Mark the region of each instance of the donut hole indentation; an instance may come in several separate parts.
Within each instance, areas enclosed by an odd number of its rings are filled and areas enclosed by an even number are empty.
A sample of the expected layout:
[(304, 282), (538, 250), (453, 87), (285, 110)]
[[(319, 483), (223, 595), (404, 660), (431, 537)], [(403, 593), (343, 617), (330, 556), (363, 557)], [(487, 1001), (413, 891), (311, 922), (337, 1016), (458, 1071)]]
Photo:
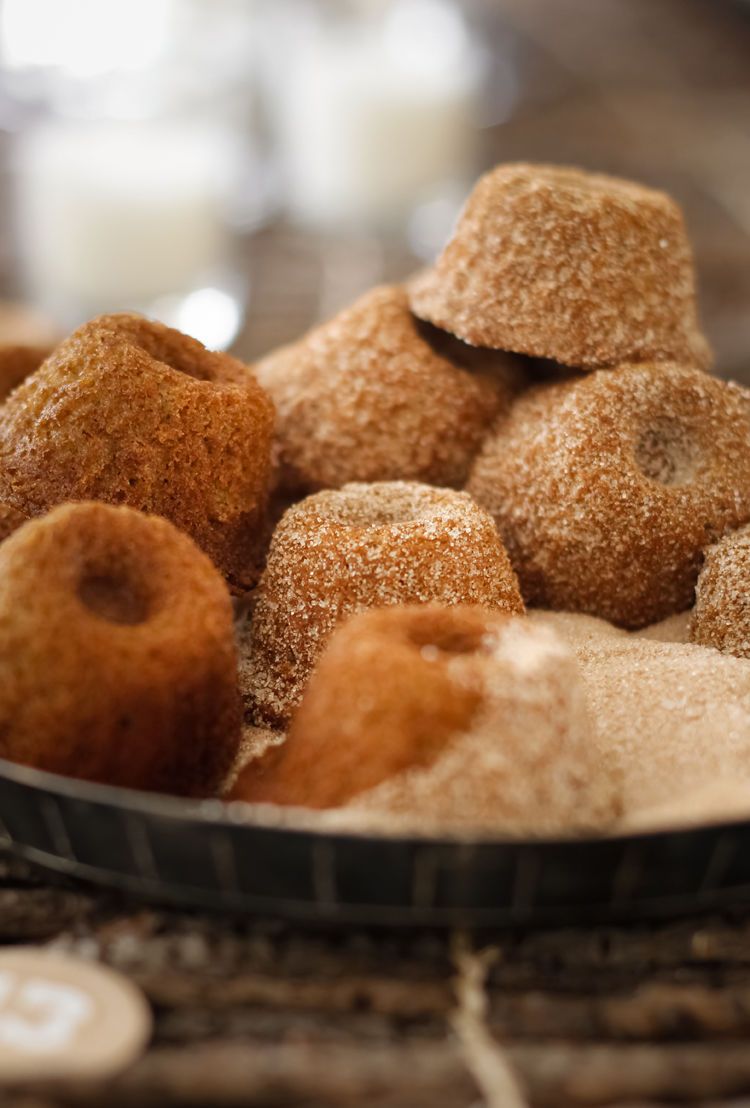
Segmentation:
[(152, 336), (148, 335), (141, 338), (138, 344), (146, 354), (179, 373), (200, 381), (210, 381), (214, 380), (215, 375), (210, 364), (210, 353), (203, 351), (196, 351), (187, 345), (183, 348), (176, 342), (168, 341), (160, 336)]
[(376, 488), (348, 497), (342, 494), (341, 502), (330, 506), (329, 513), (331, 521), (355, 530), (396, 526), (419, 522), (429, 511), (428, 505), (420, 501), (412, 495), (404, 494), (382, 495)]
[(378, 529), (423, 527), (425, 541), (433, 541), (442, 535), (447, 535), (454, 522), (465, 527), (464, 516), (473, 509), (469, 496), (447, 489), (433, 488), (413, 482), (394, 482), (355, 483), (345, 486), (329, 497), (325, 507), (325, 514), (321, 522), (325, 525), (337, 525), (353, 533)]
[(93, 570), (82, 577), (78, 587), (78, 596), (83, 605), (96, 616), (108, 622), (129, 626), (134, 626), (144, 623), (149, 616), (151, 605), (150, 597), (147, 591), (131, 574), (114, 570), (102, 572)]
[(698, 457), (698, 450), (690, 429), (676, 420), (664, 420), (655, 423), (644, 429), (637, 440), (635, 447), (636, 463), (643, 474), (652, 481), (667, 486), (680, 486), (691, 482), (696, 476)]

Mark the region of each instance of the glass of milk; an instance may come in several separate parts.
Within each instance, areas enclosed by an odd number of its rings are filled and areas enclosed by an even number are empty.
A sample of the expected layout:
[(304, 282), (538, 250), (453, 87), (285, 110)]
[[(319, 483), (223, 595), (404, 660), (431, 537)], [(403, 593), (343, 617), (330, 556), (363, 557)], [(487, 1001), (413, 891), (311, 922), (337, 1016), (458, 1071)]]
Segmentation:
[(124, 0), (4, 0), (0, 9), (0, 78), (18, 104), (20, 123), (14, 137), (15, 202), (14, 227), (20, 274), (28, 299), (47, 311), (66, 329), (100, 312), (138, 310), (186, 330), (215, 348), (228, 346), (242, 321), (245, 289), (235, 253), (238, 235), (263, 214), (262, 169), (254, 127), (253, 5), (236, 0)]
[[(306, 3), (302, 0), (290, 0), (274, 9), (270, 36), (275, 45), (265, 69), (270, 111), (275, 127), (288, 211), (297, 222), (320, 227), (370, 227), (403, 229), (415, 208), (443, 194), (460, 195), (475, 169), (477, 146), (476, 113), (483, 59), (460, 7), (449, 0), (363, 0), (359, 3)], [(275, 61), (283, 45), (283, 70)]]
[(236, 155), (227, 136), (210, 127), (165, 120), (127, 122), (112, 120), (80, 121), (52, 118), (18, 136), (16, 154), (16, 233), (23, 281), (28, 297), (67, 327), (105, 311), (129, 309), (142, 311), (180, 327), (196, 310), (206, 318), (193, 321), (192, 330), (216, 346), (225, 346), (240, 323), (239, 297), (241, 292), (232, 276), (231, 255), (232, 240), (227, 215)]

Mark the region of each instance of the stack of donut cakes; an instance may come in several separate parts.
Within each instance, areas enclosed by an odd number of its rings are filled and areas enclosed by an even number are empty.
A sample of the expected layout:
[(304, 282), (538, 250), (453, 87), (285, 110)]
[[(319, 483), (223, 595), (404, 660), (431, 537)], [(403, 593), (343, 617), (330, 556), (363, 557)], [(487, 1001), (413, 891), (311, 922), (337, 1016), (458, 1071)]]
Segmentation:
[(77, 777), (147, 789), (294, 808), (343, 809), (351, 820), (378, 813), (415, 823), (527, 834), (584, 833), (608, 829), (623, 815), (621, 786), (595, 740), (597, 725), (575, 652), (550, 623), (529, 617), (528, 608), (586, 614), (633, 633), (694, 606), (689, 633), (700, 650), (749, 655), (750, 617), (727, 578), (743, 561), (725, 546), (750, 519), (750, 399), (743, 388), (710, 375), (711, 353), (697, 320), (692, 257), (680, 210), (668, 195), (628, 182), (572, 169), (520, 164), (501, 166), (479, 180), (441, 257), (405, 285), (376, 287), (334, 318), (250, 368), (139, 315), (116, 314), (92, 320), (63, 341), (11, 391), (0, 407), (0, 756)]

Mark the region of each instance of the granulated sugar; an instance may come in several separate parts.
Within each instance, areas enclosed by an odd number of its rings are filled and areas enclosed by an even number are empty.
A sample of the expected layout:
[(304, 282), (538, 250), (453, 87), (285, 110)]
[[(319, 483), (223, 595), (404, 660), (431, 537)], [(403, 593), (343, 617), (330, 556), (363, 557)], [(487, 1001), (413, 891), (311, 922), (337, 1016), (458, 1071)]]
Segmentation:
[[(685, 642), (691, 613), (681, 613), (633, 634), (600, 619), (580, 614), (531, 611), (529, 626), (550, 632), (542, 649), (534, 638), (531, 650), (516, 649), (506, 691), (497, 690), (497, 704), (504, 705), (502, 717), (489, 712), (470, 736), (462, 736), (432, 768), (403, 774), (361, 796), (349, 807), (305, 816), (305, 825), (398, 834), (405, 831), (538, 834), (677, 826), (750, 816), (750, 662)], [(578, 778), (566, 760), (565, 750), (584, 750), (590, 807), (586, 814), (572, 804)], [(242, 764), (282, 737), (278, 732), (249, 728)], [(299, 822), (301, 809), (264, 808), (283, 824)], [(608, 807), (615, 787), (620, 791), (623, 815), (618, 824), (615, 806)], [(549, 798), (558, 773), (561, 800), (550, 807)], [(247, 660), (247, 643), (240, 641), (240, 658)], [(542, 751), (542, 774), (535, 758)], [(578, 660), (576, 667), (563, 642)]]
[(621, 776), (624, 809), (631, 820), (634, 812), (670, 803), (679, 809), (681, 796), (687, 809), (691, 793), (720, 778), (750, 779), (750, 662), (700, 646), (663, 640), (668, 624), (677, 636), (684, 634), (684, 620), (665, 621), (650, 633), (626, 634), (588, 617), (536, 612), (531, 615), (533, 623), (555, 629), (574, 650), (578, 658), (594, 728), (594, 740), (603, 765)]
[(622, 830), (641, 831), (687, 827), (727, 821), (747, 819), (750, 814), (750, 776), (740, 780), (716, 779), (686, 794), (675, 797), (656, 806), (634, 811), (623, 819)]
[(649, 640), (685, 644), (690, 641), (690, 632), (691, 612), (687, 611), (672, 615), (657, 623), (653, 624), (634, 633), (635, 637)]

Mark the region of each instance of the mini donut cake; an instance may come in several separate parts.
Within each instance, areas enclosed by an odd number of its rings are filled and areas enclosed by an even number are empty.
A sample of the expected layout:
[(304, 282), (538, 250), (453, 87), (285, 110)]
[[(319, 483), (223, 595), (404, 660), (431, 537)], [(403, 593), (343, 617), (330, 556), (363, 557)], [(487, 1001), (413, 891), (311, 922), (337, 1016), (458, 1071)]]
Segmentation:
[(244, 366), (226, 355), (210, 353), (195, 340), (137, 315), (101, 316), (75, 331), (0, 407), (0, 498), (33, 517), (61, 501), (91, 499), (124, 504), (166, 517), (188, 533), (205, 550), (238, 592), (257, 581), (271, 462), (273, 405)]
[(277, 430), (284, 487), (306, 492), (338, 487), (351, 481), (414, 480), (444, 486), (461, 486), (467, 476), (469, 465), (493, 419), (510, 404), (516, 371), (511, 356), (485, 353), (482, 366), (461, 364), (461, 343), (454, 341), (450, 351), (430, 341), (431, 333), (411, 315), (405, 291), (396, 285), (375, 288), (335, 318), (310, 332), (299, 342), (271, 354), (254, 368), (258, 379), (270, 394), (277, 408)]
[(510, 616), (479, 607), (448, 607), (430, 604), (376, 609), (350, 616), (334, 634), (317, 663), (284, 745), (274, 747), (267, 757), (246, 767), (233, 793), (236, 798), (321, 808), (339, 805), (411, 765), (427, 765), (434, 761), (452, 737), (468, 728), (482, 698), (482, 677), (491, 635)]
[(705, 369), (712, 356), (697, 322), (692, 254), (679, 208), (668, 195), (630, 182), (578, 170), (543, 165), (511, 164), (500, 166), (480, 179), (468, 200), (456, 231), (433, 268), (417, 276), (410, 288), (410, 304), (415, 314), (475, 345), (522, 353), (578, 367), (614, 366), (623, 362), (678, 361)]
[(666, 363), (603, 370), (566, 382), (540, 386), (525, 393), (488, 439), (473, 468), (467, 488), (476, 501), (493, 515), (519, 577), (523, 596), (530, 605), (590, 613), (634, 629), (690, 607), (703, 552), (716, 538), (750, 519), (750, 426), (741, 390), (700, 371)]
[(513, 617), (479, 607), (424, 605), (376, 610), (353, 616), (335, 632), (315, 668), (285, 742), (245, 768), (231, 793), (234, 799), (318, 808), (338, 807), (357, 799), (371, 810), (411, 816), (414, 821), (438, 815), (445, 824), (480, 825), (489, 818), (495, 827), (536, 830), (600, 825), (616, 818), (617, 804), (613, 781), (598, 777), (591, 759), (590, 727), (574, 658), (550, 632)]
[(43, 769), (112, 784), (197, 796), (214, 795), (231, 763), (239, 741), (241, 717), (230, 597), (221, 575), (190, 538), (163, 519), (100, 503), (62, 505), (43, 517), (26, 523), (0, 546), (0, 756)]
[(695, 604), (690, 623), (690, 640), (701, 645), (713, 647), (722, 652), (750, 659), (750, 527), (745, 527), (725, 537), (707, 550), (696, 588)]
[(479, 604), (516, 614), (524, 610), (516, 578), (491, 518), (464, 493), (405, 482), (356, 483), (312, 495), (286, 512), (274, 533), (250, 629), (247, 681), (251, 722), (282, 728), (299, 699), (312, 667), (336, 625), (347, 615), (366, 609), (405, 603), (439, 601), (448, 604)]

